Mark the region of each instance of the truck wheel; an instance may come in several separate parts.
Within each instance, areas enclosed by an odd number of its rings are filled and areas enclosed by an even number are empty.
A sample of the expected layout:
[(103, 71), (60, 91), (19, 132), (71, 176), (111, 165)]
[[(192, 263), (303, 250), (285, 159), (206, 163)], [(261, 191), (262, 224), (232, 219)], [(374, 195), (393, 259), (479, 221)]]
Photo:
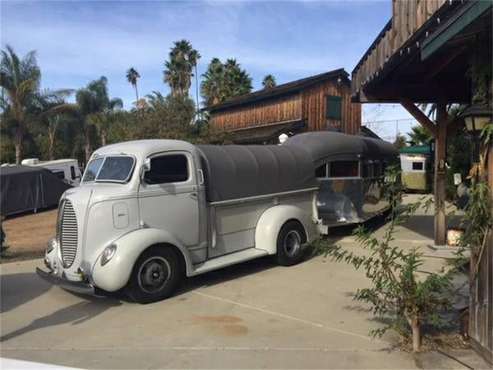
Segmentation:
[(126, 289), (127, 293), (131, 299), (139, 303), (151, 303), (171, 296), (179, 284), (182, 278), (182, 273), (178, 257), (172, 249), (164, 247), (152, 247), (144, 251), (135, 264), (128, 284)]
[(297, 221), (287, 221), (282, 227), (278, 235), (277, 242), (277, 250), (276, 259), (278, 264), (285, 266), (293, 265), (301, 261), (303, 254), (302, 245), (306, 239), (304, 230), (301, 224)]

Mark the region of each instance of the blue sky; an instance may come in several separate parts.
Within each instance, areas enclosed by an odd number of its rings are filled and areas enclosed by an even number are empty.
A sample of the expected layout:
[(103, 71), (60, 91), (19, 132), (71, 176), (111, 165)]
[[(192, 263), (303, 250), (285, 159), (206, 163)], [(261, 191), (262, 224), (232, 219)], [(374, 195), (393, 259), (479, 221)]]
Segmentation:
[[(125, 77), (126, 70), (132, 66), (140, 72), (139, 89), (142, 95), (155, 90), (167, 93), (169, 88), (162, 81), (163, 65), (173, 41), (185, 38), (203, 55), (199, 62), (199, 74), (203, 73), (212, 57), (226, 58), (235, 57), (253, 78), (254, 88), (259, 88), (263, 76), (272, 73), (280, 83), (343, 67), (350, 73), (362, 55), (391, 16), (391, 0), (346, 1), (163, 1), (40, 1), (36, 2), (18, 1), (1, 1), (1, 45), (10, 44), (21, 55), (30, 50), (37, 50), (38, 62), (42, 70), (42, 87), (47, 88), (79, 88), (102, 75), (108, 77), (111, 96), (121, 97), (128, 108), (134, 99), (134, 92)], [(388, 105), (364, 105), (363, 121), (374, 121), (411, 118), (401, 107)], [(395, 123), (373, 124), (374, 129), (389, 139), (395, 134)], [(400, 121), (398, 130), (405, 133), (411, 124), (407, 121)]]

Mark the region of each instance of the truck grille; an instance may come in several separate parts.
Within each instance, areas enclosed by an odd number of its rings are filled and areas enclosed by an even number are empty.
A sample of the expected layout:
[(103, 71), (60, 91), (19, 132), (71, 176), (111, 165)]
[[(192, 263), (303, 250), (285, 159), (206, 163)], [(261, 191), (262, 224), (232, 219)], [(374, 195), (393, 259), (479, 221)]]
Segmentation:
[(62, 260), (63, 260), (64, 267), (70, 267), (73, 263), (75, 259), (77, 250), (77, 241), (78, 237), (77, 220), (75, 212), (72, 203), (66, 199), (62, 204), (60, 209), (61, 213), (59, 228), (59, 237)]

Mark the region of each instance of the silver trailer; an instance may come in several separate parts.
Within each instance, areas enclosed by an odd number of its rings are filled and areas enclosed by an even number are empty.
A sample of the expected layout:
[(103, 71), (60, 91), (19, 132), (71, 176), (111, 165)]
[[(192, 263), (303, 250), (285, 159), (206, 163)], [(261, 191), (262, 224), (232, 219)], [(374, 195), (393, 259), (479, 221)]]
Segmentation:
[(381, 140), (359, 136), (347, 135), (335, 132), (311, 132), (292, 136), (283, 146), (304, 148), (310, 153), (320, 186), (317, 202), (318, 216), (322, 221), (323, 226), (319, 227), (322, 233), (327, 233), (329, 227), (345, 224), (359, 223), (386, 211), (390, 207), (382, 193), (382, 187), (384, 179), (384, 171), (389, 164), (398, 164), (398, 153), (392, 144)]

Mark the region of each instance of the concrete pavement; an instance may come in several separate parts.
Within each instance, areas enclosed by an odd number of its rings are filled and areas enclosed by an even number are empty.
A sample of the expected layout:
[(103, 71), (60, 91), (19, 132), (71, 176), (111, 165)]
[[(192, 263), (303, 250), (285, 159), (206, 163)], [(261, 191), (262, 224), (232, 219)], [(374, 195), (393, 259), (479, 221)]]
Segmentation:
[[(381, 339), (371, 339), (368, 335), (369, 330), (378, 326), (365, 307), (352, 300), (351, 295), (358, 288), (367, 285), (364, 275), (345, 264), (327, 261), (322, 257), (315, 257), (293, 267), (278, 267), (268, 258), (256, 260), (187, 280), (176, 296), (164, 301), (147, 305), (131, 304), (120, 297), (90, 298), (76, 295), (51, 286), (38, 278), (34, 273), (35, 267), (42, 264), (41, 260), (6, 263), (0, 265), (1, 275), (0, 353), (2, 357), (82, 368), (352, 368), (356, 369), (379, 368), (393, 369), (410, 368), (467, 368), (454, 360), (435, 352), (415, 356), (391, 348), (396, 338), (389, 334)], [(349, 248), (359, 248), (347, 229), (333, 232), (333, 237)], [(400, 231), (397, 242), (416, 239), (421, 233), (409, 229)], [(470, 358), (475, 364), (482, 363), (469, 351), (464, 351), (461, 358)]]

